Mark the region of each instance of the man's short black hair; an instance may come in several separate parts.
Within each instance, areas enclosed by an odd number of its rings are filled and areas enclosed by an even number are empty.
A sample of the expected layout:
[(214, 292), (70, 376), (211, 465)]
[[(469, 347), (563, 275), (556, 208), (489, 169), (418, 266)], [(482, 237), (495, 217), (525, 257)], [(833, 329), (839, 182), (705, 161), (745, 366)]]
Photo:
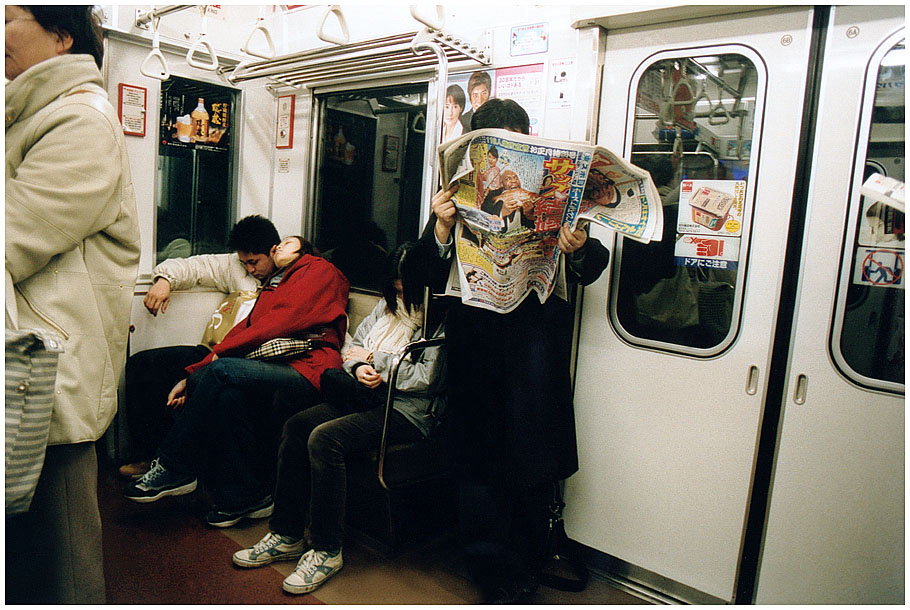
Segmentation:
[(230, 249), (237, 252), (248, 252), (254, 254), (270, 254), (271, 248), (280, 243), (281, 239), (273, 223), (260, 215), (251, 215), (242, 219), (235, 224), (230, 233), (227, 244)]
[(474, 112), (471, 119), (471, 129), (476, 130), (486, 128), (497, 128), (510, 129), (526, 135), (530, 134), (530, 123), (528, 114), (519, 104), (512, 100), (499, 98), (491, 98)]

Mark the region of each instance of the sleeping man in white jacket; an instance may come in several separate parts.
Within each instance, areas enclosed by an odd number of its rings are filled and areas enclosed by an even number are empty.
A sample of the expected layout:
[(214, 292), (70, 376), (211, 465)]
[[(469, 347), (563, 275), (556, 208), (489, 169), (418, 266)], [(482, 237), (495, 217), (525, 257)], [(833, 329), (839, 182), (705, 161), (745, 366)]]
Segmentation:
[(144, 305), (152, 315), (165, 314), (173, 290), (187, 290), (196, 286), (214, 288), (226, 294), (226, 298), (213, 313), (213, 319), (228, 321), (228, 324), (210, 324), (199, 344), (170, 346), (142, 351), (130, 356), (126, 364), (125, 400), (121, 408), (125, 415), (132, 443), (128, 462), (120, 468), (120, 474), (127, 478), (138, 478), (149, 469), (148, 459), (169, 430), (174, 415), (166, 405), (168, 392), (185, 374), (184, 368), (206, 356), (213, 345), (218, 343), (235, 323), (240, 322), (251, 309), (261, 283), (276, 270), (269, 252), (280, 242), (279, 234), (270, 220), (254, 214), (242, 219), (232, 228), (227, 244), (237, 254), (207, 254), (165, 260), (153, 269), (153, 283), (144, 300)]

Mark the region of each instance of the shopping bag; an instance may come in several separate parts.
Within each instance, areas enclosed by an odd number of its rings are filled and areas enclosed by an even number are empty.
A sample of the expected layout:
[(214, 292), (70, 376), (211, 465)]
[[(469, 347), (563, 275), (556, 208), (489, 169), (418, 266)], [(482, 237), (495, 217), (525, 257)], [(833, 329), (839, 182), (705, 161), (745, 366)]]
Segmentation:
[(58, 356), (63, 350), (63, 339), (57, 334), (44, 330), (17, 330), (6, 328), (5, 409), (6, 426), (5, 451), (6, 517), (28, 511), (43, 466), (53, 405)]

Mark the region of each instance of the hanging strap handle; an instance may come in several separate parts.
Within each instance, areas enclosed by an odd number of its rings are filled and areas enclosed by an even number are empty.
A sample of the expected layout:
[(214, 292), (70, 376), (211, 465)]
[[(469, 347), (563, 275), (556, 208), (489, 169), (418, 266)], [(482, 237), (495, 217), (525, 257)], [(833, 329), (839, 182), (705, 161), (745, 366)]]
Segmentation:
[[(275, 54), (275, 46), (269, 30), (263, 23), (263, 18), (259, 17), (256, 24), (245, 42), (241, 47), (241, 51), (247, 54), (264, 59), (271, 59)], [(250, 44), (254, 36), (257, 32), (261, 32), (265, 39), (269, 49), (267, 54), (256, 51), (251, 48)]]
[(435, 20), (429, 17), (424, 16), (419, 13), (420, 5), (410, 5), (410, 15), (419, 22), (428, 27), (435, 30), (441, 30), (444, 26), (445, 20), (443, 6), (441, 5), (436, 5), (436, 10), (437, 14)]
[[(164, 81), (170, 78), (170, 73), (166, 62), (160, 50), (160, 43), (158, 27), (160, 17), (153, 17), (150, 21), (153, 33), (152, 49), (143, 61), (139, 69), (141, 74), (147, 77), (159, 80)], [(153, 62), (157, 62), (157, 70), (152, 70), (149, 64)]]
[[(317, 36), (323, 41), (340, 45), (348, 44), (350, 37), (347, 24), (340, 5), (332, 5), (326, 12), (320, 24)], [(325, 31), (325, 25), (330, 14), (334, 14), (342, 31), (342, 36), (338, 36), (330, 34)]]
[[(188, 50), (186, 57), (187, 64), (197, 69), (213, 71), (217, 70), (218, 66), (218, 60), (213, 48), (210, 43), (206, 40), (207, 6), (204, 5), (200, 7), (202, 14), (199, 37), (195, 44)], [(201, 49), (205, 51), (211, 61), (207, 63), (198, 61), (194, 57), (195, 53)]]

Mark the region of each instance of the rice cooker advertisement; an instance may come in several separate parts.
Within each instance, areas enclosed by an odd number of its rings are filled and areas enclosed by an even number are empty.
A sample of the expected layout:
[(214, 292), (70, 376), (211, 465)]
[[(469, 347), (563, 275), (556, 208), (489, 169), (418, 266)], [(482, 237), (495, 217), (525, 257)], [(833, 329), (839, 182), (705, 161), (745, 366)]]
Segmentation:
[(678, 236), (675, 248), (676, 264), (681, 266), (723, 269), (737, 269), (743, 223), (746, 180), (684, 180), (681, 184), (677, 230)]

